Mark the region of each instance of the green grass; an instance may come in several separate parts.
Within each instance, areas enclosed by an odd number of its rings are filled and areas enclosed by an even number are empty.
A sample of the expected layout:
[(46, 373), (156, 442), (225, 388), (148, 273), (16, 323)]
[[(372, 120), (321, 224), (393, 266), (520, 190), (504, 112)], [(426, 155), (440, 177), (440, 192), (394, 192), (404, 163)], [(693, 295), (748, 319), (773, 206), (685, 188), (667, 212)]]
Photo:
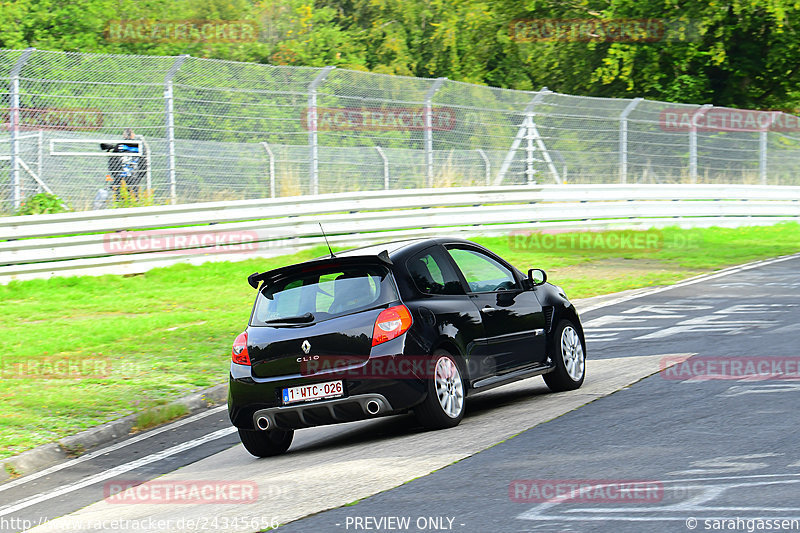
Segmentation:
[(183, 416), (189, 412), (185, 405), (178, 404), (169, 404), (151, 408), (139, 413), (136, 419), (135, 430), (141, 430), (156, 426)]
[[(248, 274), (326, 254), (320, 247), (293, 255), (269, 259), (255, 259), (234, 263), (208, 263), (200, 266), (178, 265), (154, 270), (138, 276), (73, 277), (15, 282), (0, 288), (0, 371), (0, 457), (6, 457), (107, 421), (133, 413), (142, 413), (141, 428), (181, 415), (158, 407), (179, 396), (226, 381), (231, 342), (246, 325), (255, 291), (245, 282)], [(774, 226), (733, 229), (662, 230), (658, 246), (621, 249), (601, 246), (531, 250), (508, 237), (475, 238), (521, 268), (538, 267), (546, 269), (551, 281), (564, 287), (571, 299), (645, 286), (664, 284), (718, 268), (753, 260), (800, 251), (800, 224), (783, 224)], [(88, 372), (87, 378), (45, 379), (30, 364), (62, 361), (99, 363), (101, 371)]]

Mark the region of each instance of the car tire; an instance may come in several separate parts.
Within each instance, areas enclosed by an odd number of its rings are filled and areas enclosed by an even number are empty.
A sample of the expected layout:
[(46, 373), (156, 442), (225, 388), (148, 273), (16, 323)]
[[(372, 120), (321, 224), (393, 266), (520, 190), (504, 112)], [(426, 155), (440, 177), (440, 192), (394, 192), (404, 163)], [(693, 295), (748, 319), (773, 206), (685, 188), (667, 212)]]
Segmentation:
[(427, 394), (425, 400), (414, 409), (415, 416), (422, 426), (429, 429), (442, 429), (457, 426), (463, 419), (465, 408), (466, 389), (464, 385), (461, 368), (455, 357), (445, 350), (437, 350), (433, 353), (431, 366), (434, 375), (426, 378)]
[(246, 450), (252, 455), (258, 457), (268, 457), (282, 454), (287, 451), (292, 442), (294, 430), (281, 430), (277, 429), (267, 431), (238, 429), (239, 436), (242, 443)]
[(585, 345), (577, 327), (569, 320), (560, 320), (550, 340), (548, 354), (556, 366), (555, 370), (543, 375), (544, 380), (551, 391), (558, 392), (578, 389), (583, 383), (585, 376)]

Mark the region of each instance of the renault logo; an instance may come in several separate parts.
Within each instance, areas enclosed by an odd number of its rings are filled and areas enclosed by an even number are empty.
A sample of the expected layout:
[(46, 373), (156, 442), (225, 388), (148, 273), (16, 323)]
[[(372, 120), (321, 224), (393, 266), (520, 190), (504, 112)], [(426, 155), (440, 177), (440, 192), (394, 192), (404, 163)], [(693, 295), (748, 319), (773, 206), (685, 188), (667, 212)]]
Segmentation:
[(305, 354), (308, 354), (311, 348), (311, 346), (308, 340), (304, 340), (301, 346), (302, 349)]

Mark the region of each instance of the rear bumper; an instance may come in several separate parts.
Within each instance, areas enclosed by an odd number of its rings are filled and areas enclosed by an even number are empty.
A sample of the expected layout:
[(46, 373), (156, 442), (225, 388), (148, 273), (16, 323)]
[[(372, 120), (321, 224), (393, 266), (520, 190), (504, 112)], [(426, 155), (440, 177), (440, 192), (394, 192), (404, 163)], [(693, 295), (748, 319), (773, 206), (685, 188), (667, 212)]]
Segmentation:
[[(357, 420), (406, 411), (423, 401), (426, 397), (427, 385), (424, 379), (413, 376), (391, 379), (379, 379), (372, 377), (349, 377), (348, 373), (328, 373), (311, 376), (284, 376), (268, 379), (254, 379), (249, 376), (250, 368), (232, 363), (228, 399), (228, 412), (233, 425), (242, 429), (255, 429), (256, 413), (263, 412), (270, 420), (271, 428), (298, 429), (302, 428)], [(344, 397), (286, 405), (282, 404), (282, 392), (284, 388), (343, 379)], [(367, 411), (367, 404), (371, 399), (381, 404), (378, 412), (373, 414)], [(384, 363), (387, 358), (398, 361), (403, 355), (378, 357), (378, 364)], [(371, 358), (364, 367), (375, 364), (375, 358)], [(371, 375), (365, 369), (364, 374)]]
[(256, 411), (252, 418), (254, 427), (262, 430), (273, 429), (296, 429), (350, 421), (387, 414), (395, 411), (388, 400), (382, 395), (373, 393), (357, 395), (323, 401), (269, 408)]

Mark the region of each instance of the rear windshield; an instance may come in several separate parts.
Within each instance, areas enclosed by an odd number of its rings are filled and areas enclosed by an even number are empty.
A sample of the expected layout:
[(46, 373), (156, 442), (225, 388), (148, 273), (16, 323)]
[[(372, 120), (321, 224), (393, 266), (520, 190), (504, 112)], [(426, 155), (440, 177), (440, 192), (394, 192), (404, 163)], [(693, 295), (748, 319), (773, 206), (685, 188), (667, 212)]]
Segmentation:
[(263, 288), (258, 295), (250, 325), (270, 325), (299, 324), (322, 321), (327, 319), (392, 303), (398, 299), (395, 287), (387, 269), (378, 265), (372, 266), (333, 266), (312, 270), (281, 279)]

